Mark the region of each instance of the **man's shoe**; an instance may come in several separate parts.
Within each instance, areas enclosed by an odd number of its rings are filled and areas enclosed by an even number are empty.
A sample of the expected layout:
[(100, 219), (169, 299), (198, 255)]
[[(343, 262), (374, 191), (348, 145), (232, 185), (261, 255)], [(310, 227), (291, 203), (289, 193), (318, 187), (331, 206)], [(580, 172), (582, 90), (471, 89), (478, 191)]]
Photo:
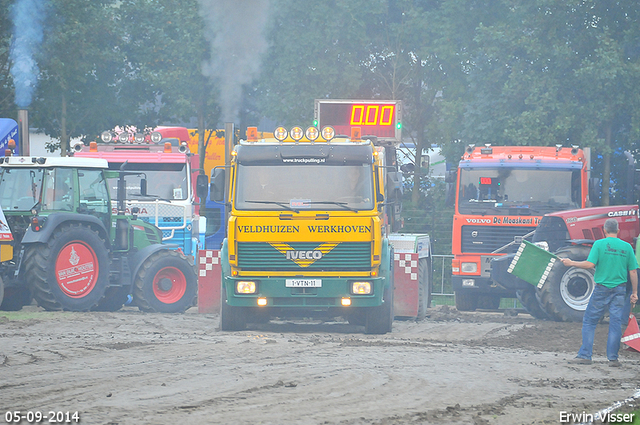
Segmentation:
[(592, 360), (578, 357), (575, 358), (570, 360), (567, 362), (570, 364), (572, 364), (589, 365), (592, 364)]
[(609, 366), (612, 367), (620, 367), (621, 365), (617, 358), (614, 360), (609, 360)]

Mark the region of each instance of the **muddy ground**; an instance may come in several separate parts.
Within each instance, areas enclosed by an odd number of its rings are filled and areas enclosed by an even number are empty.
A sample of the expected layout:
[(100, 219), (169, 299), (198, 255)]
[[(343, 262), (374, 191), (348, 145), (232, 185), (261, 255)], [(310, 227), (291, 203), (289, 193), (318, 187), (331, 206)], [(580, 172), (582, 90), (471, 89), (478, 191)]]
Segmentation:
[(430, 317), (421, 322), (396, 320), (392, 334), (377, 336), (363, 334), (363, 329), (341, 322), (276, 321), (239, 332), (220, 332), (217, 314), (198, 314), (195, 308), (180, 315), (142, 313), (130, 307), (116, 313), (93, 313), (45, 312), (32, 305), (16, 313), (0, 313), (0, 424), (8, 411), (78, 411), (82, 424), (523, 424), (558, 424), (562, 413), (593, 413), (635, 394), (640, 384), (640, 353), (621, 350), (622, 368), (609, 368), (605, 358), (606, 323), (598, 327), (593, 365), (585, 366), (568, 365), (580, 345), (580, 324), (539, 321), (524, 313), (513, 316), (493, 312), (460, 313), (449, 307), (430, 309)]

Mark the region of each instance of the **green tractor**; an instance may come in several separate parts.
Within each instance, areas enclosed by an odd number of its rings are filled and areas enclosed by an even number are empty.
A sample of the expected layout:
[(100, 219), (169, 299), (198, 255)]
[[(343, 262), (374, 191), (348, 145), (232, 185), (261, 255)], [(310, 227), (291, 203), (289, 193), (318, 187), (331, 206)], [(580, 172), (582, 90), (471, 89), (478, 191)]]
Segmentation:
[[(140, 173), (109, 170), (105, 159), (77, 158), (12, 157), (0, 158), (0, 203), (6, 222), (11, 236), (0, 238), (0, 247), (4, 256), (0, 257), (0, 310), (18, 310), (35, 299), (45, 310), (96, 311), (117, 311), (131, 296), (140, 310), (171, 313), (182, 312), (193, 305), (197, 294), (197, 277), (194, 267), (180, 250), (162, 243), (162, 235), (159, 229), (137, 218), (135, 209), (125, 216), (125, 198), (126, 176)], [(118, 207), (112, 211), (107, 179), (118, 178)], [(143, 178), (140, 190), (142, 196), (146, 191), (146, 182)]]

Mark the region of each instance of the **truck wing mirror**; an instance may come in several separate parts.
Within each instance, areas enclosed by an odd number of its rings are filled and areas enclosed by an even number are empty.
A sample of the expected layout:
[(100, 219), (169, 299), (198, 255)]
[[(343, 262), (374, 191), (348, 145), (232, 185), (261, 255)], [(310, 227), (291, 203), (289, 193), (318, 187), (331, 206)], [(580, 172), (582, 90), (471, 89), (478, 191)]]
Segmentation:
[(202, 200), (206, 199), (208, 194), (208, 187), (209, 185), (208, 176), (204, 174), (198, 174), (196, 178), (196, 195)]
[(214, 168), (211, 175), (210, 198), (214, 201), (222, 204), (225, 200), (225, 168)]
[(455, 185), (452, 183), (446, 183), (445, 200), (445, 206), (449, 207), (453, 207), (455, 203)]
[(140, 181), (140, 193), (142, 196), (146, 196), (148, 192), (147, 191), (147, 182), (146, 178), (142, 178)]

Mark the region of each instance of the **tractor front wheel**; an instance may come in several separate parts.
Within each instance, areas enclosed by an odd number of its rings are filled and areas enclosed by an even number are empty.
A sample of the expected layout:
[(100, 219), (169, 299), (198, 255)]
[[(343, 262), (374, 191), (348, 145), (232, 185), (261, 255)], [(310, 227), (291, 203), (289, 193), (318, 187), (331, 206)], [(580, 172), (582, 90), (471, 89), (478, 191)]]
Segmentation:
[(152, 254), (144, 261), (136, 276), (134, 286), (134, 299), (140, 310), (167, 313), (181, 313), (194, 305), (197, 292), (197, 276), (194, 268), (183, 254), (175, 250), (163, 249)]

